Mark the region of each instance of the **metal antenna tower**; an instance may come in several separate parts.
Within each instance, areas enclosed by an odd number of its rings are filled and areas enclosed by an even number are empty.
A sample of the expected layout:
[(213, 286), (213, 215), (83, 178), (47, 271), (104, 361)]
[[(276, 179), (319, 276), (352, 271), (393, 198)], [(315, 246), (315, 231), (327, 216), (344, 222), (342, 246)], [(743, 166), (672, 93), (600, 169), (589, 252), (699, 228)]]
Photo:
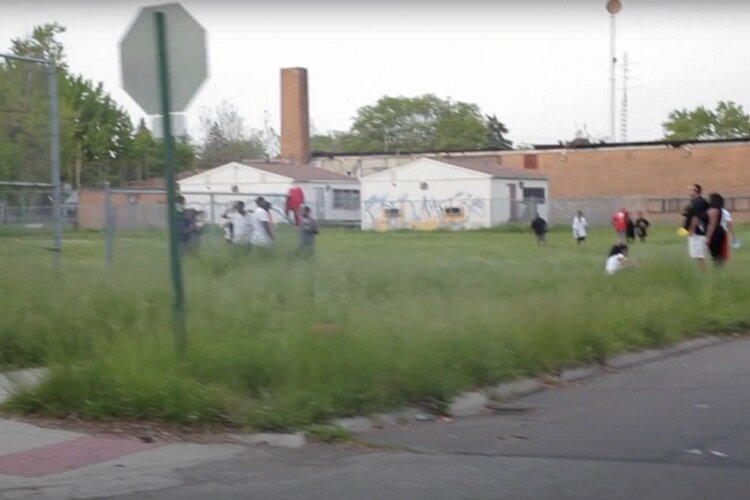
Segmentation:
[(625, 51), (623, 61), (623, 90), (620, 113), (620, 142), (627, 142), (628, 138), (628, 88), (629, 76), (628, 55)]

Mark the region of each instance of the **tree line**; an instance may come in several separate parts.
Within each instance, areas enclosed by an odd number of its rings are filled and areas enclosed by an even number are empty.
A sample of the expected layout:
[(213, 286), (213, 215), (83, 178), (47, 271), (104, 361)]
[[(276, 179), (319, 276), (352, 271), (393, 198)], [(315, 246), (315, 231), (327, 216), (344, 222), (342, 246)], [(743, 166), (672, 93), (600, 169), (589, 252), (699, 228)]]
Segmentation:
[(417, 97), (384, 96), (374, 104), (359, 108), (349, 131), (332, 131), (326, 134), (318, 134), (313, 131), (311, 142), (313, 150), (331, 152), (402, 152), (495, 149), (512, 149), (514, 143), (507, 137), (508, 129), (495, 115), (485, 115), (476, 104), (440, 98), (430, 93)]
[[(58, 38), (66, 29), (55, 22), (33, 28), (29, 36), (11, 40), (11, 52), (15, 55), (53, 60), (58, 68), (58, 78), (63, 180), (75, 187), (100, 185), (105, 181), (119, 185), (161, 176), (163, 171), (163, 146), (142, 120), (135, 125), (125, 110), (110, 96), (101, 83), (72, 72), (67, 64), (64, 47)], [(350, 129), (321, 134), (311, 130), (312, 150), (351, 153), (513, 149), (508, 127), (494, 115), (486, 114), (476, 104), (425, 94), (416, 97), (384, 96), (373, 104), (358, 108)], [(49, 115), (46, 72), (39, 65), (0, 59), (0, 181), (49, 181)], [(197, 168), (209, 168), (231, 161), (276, 158), (280, 138), (265, 115), (263, 130), (250, 130), (235, 106), (225, 101), (213, 109), (205, 109), (199, 118), (203, 137), (199, 144), (187, 135), (176, 140), (176, 171), (182, 172)], [(731, 101), (720, 101), (715, 108), (678, 109), (671, 112), (662, 126), (665, 140), (677, 140), (737, 138), (750, 136), (750, 117), (741, 106)], [(574, 141), (559, 141), (568, 145)]]
[[(99, 186), (105, 181), (121, 185), (163, 175), (163, 145), (161, 140), (154, 137), (144, 121), (134, 124), (128, 113), (113, 99), (100, 82), (95, 82), (71, 71), (66, 61), (64, 46), (57, 38), (66, 30), (56, 22), (34, 27), (30, 36), (11, 40), (10, 52), (15, 55), (50, 60), (57, 66), (59, 106), (62, 178), (74, 187)], [(49, 110), (47, 76), (45, 69), (38, 65), (0, 58), (0, 181), (17, 181), (49, 182)], [(176, 140), (176, 170), (180, 172), (202, 167), (212, 167), (224, 162), (251, 159), (274, 155), (275, 132), (271, 127), (264, 131), (249, 130), (235, 107), (225, 101), (214, 109), (204, 110), (200, 120), (205, 139), (197, 144), (187, 135)]]

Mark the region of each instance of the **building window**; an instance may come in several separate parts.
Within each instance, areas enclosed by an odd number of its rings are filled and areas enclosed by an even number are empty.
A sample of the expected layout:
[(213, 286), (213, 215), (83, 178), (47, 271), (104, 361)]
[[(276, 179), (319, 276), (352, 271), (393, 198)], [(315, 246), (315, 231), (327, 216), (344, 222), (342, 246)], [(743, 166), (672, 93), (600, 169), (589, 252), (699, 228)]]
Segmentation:
[(525, 201), (534, 201), (538, 204), (545, 204), (545, 188), (523, 188), (523, 197)]
[(390, 218), (396, 218), (400, 216), (400, 210), (396, 208), (386, 208), (385, 207), (384, 212), (385, 217)]
[(462, 215), (462, 208), (458, 207), (445, 207), (444, 210), (445, 215), (454, 216), (458, 216)]
[(338, 209), (355, 210), (360, 208), (360, 193), (358, 190), (338, 189), (333, 189), (333, 208)]

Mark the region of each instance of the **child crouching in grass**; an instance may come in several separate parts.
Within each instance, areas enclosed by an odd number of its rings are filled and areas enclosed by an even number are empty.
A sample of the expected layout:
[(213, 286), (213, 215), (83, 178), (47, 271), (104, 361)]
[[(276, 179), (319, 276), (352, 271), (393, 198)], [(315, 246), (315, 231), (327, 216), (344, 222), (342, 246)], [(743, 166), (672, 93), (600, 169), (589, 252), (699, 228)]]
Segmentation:
[(622, 242), (613, 246), (610, 250), (605, 266), (605, 271), (611, 275), (617, 273), (617, 272), (629, 267), (637, 267), (637, 261), (627, 258), (628, 246)]

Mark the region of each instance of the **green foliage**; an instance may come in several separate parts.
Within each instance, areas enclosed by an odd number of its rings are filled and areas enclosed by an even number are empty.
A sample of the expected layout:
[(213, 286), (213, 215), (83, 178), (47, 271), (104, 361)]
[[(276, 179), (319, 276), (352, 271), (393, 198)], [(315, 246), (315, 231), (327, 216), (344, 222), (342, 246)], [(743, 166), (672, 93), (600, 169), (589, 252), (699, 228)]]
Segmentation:
[(509, 131), (505, 125), (497, 119), (496, 115), (486, 115), (487, 122), (488, 136), (487, 143), (487, 147), (504, 150), (513, 149), (513, 143), (506, 136)]
[(67, 29), (55, 22), (33, 27), (31, 36), (11, 40), (11, 50), (13, 54), (32, 58), (48, 60), (55, 62), (56, 66), (64, 71), (67, 71), (67, 64), (65, 60), (64, 46), (57, 38), (57, 36), (66, 32)]
[[(31, 36), (12, 40), (12, 52), (16, 55), (53, 60), (57, 67), (63, 180), (75, 186), (98, 186), (105, 180), (117, 185), (161, 174), (163, 167), (163, 154), (143, 123), (134, 131), (130, 116), (112, 98), (100, 82), (94, 82), (81, 75), (73, 75), (66, 64), (64, 47), (57, 37), (66, 30), (55, 22), (33, 28)], [(20, 62), (0, 62), (0, 180), (49, 182), (49, 107), (46, 69), (38, 65)], [(196, 157), (195, 148), (186, 140), (177, 143), (177, 170), (191, 169)]]
[(373, 105), (363, 107), (358, 110), (351, 131), (359, 148), (363, 151), (409, 151), (451, 149), (475, 149), (485, 144), (488, 133), (487, 127), (477, 105), (441, 99), (430, 93), (413, 98), (385, 96)]
[(720, 101), (714, 110), (707, 109), (702, 105), (693, 110), (681, 109), (670, 112), (668, 119), (662, 125), (667, 140), (716, 139), (726, 139), (750, 137), (750, 114), (746, 113), (742, 106), (730, 101)]
[(484, 148), (511, 149), (513, 143), (505, 137), (509, 130), (494, 116), (484, 116), (476, 104), (439, 98), (431, 93), (416, 97), (396, 97), (384, 96), (374, 104), (360, 108), (350, 130), (346, 132), (334, 131), (325, 135), (313, 134), (311, 140), (313, 150), (333, 152), (387, 152), (406, 151), (473, 150)]
[(357, 139), (348, 132), (335, 131), (331, 131), (326, 134), (315, 134), (311, 135), (311, 148), (313, 151), (334, 152), (342, 152), (357, 151), (358, 146)]
[[(663, 345), (698, 332), (747, 326), (750, 291), (750, 254), (738, 250), (724, 270), (699, 273), (685, 255), (684, 240), (675, 237), (672, 228), (656, 228), (646, 245), (635, 244), (631, 250), (641, 267), (608, 277), (602, 267), (613, 236), (610, 230), (593, 230), (586, 245), (577, 247), (568, 232), (550, 233), (548, 247), (537, 247), (531, 234), (496, 231), (366, 233), (330, 230), (323, 234), (315, 261), (290, 261), (297, 235), (280, 227), (278, 256), (270, 261), (234, 256), (225, 247), (214, 257), (208, 246), (185, 262), (190, 347), (183, 362), (174, 359), (165, 235), (137, 232), (117, 240), (115, 269), (104, 273), (104, 243), (98, 235), (79, 233), (66, 246), (63, 275), (52, 273), (45, 236), (0, 236), (0, 259), (13, 265), (0, 267), (0, 294), (3, 298), (3, 320), (0, 324), (0, 368), (51, 365), (52, 378), (36, 390), (17, 396), (7, 407), (16, 411), (62, 416), (75, 413), (86, 418), (155, 418), (182, 422), (230, 421), (261, 429), (305, 428), (325, 439), (339, 439), (334, 429), (308, 426), (336, 418), (415, 405), (441, 409), (460, 391), (517, 376), (539, 374), (582, 363), (599, 362), (624, 349)], [(747, 228), (738, 227), (740, 238), (748, 239)]]

